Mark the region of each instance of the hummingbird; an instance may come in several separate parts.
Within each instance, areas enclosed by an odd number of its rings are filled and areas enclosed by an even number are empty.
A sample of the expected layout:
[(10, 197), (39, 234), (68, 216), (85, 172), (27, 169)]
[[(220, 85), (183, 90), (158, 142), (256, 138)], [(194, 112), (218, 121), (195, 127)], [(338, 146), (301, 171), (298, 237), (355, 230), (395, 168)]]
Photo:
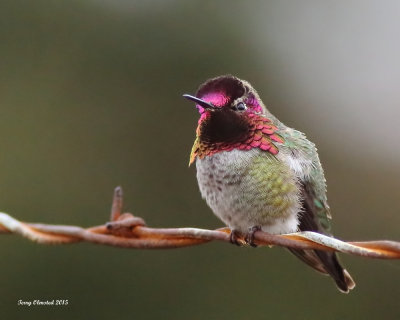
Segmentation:
[[(187, 99), (194, 102), (200, 115), (196, 132), (196, 137), (191, 151), (189, 165), (195, 162), (200, 193), (216, 216), (231, 229), (230, 241), (239, 245), (238, 239), (242, 234), (248, 244), (254, 246), (254, 233), (259, 230), (272, 234), (281, 234), (302, 231), (312, 231), (330, 235), (330, 224), (331, 216), (326, 194), (326, 181), (315, 145), (301, 132), (288, 127), (270, 113), (251, 84), (232, 75), (224, 75), (208, 80), (200, 86), (195, 95), (182, 95)], [(317, 250), (304, 250), (288, 248), (294, 255), (320, 273), (331, 276), (341, 292), (347, 293), (356, 286), (350, 275), (339, 262), (336, 253)]]

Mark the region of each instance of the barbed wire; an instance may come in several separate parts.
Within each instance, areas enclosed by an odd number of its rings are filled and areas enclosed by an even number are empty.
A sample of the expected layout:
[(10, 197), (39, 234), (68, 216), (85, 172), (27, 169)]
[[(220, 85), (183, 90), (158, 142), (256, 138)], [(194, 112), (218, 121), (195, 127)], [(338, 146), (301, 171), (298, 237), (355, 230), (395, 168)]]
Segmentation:
[[(130, 213), (122, 213), (123, 201), (122, 189), (118, 186), (114, 192), (110, 221), (103, 225), (87, 228), (83, 228), (78, 226), (42, 224), (22, 222), (5, 213), (0, 213), (0, 234), (16, 234), (41, 244), (64, 244), (82, 242), (86, 242), (117, 247), (144, 249), (150, 249), (177, 248), (203, 244), (212, 241), (219, 241), (230, 242), (230, 228), (224, 228), (213, 230), (194, 228), (151, 228), (147, 226), (142, 218), (135, 216)], [(259, 246), (278, 246), (299, 249), (314, 249), (328, 251), (334, 251), (371, 258), (386, 259), (400, 259), (400, 242), (388, 240), (345, 242), (332, 237), (314, 232), (301, 232), (279, 235), (273, 235), (257, 230), (254, 234), (254, 243)], [(241, 244), (246, 245), (244, 238), (240, 236), (238, 240)]]

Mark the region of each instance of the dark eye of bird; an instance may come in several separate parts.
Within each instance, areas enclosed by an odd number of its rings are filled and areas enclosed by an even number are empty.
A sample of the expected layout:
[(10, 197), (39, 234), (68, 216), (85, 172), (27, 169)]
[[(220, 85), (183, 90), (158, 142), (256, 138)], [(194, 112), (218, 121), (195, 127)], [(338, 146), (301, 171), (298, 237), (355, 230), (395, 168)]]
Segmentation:
[(239, 111), (244, 111), (248, 108), (247, 107), (243, 102), (241, 102), (239, 103), (233, 107), (234, 110)]

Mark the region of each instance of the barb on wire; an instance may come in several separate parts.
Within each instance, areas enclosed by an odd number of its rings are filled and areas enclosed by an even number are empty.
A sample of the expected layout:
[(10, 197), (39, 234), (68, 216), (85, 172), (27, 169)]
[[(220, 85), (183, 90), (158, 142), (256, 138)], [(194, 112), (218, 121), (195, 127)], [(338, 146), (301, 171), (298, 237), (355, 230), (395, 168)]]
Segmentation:
[[(212, 241), (230, 242), (230, 232), (229, 228), (210, 230), (195, 228), (153, 228), (147, 227), (143, 219), (128, 213), (122, 213), (123, 198), (121, 187), (116, 187), (114, 195), (111, 212), (111, 221), (103, 225), (88, 228), (84, 228), (76, 226), (29, 223), (19, 221), (5, 213), (0, 213), (0, 234), (14, 233), (41, 244), (65, 244), (85, 241), (97, 244), (128, 248), (147, 249), (176, 248), (197, 245)], [(254, 235), (255, 243), (260, 246), (272, 245), (300, 249), (315, 249), (329, 251), (335, 251), (372, 258), (387, 259), (400, 259), (400, 242), (386, 240), (357, 242), (345, 242), (328, 236), (313, 232), (302, 232), (279, 235), (273, 235), (257, 230)], [(244, 238), (239, 238), (240, 243), (245, 244)]]

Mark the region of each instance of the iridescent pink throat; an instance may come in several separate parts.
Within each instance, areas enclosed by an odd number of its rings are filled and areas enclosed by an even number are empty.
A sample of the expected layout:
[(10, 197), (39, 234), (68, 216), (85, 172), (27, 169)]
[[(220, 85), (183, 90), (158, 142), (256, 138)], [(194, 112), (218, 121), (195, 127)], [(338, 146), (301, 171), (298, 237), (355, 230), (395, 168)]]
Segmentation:
[(278, 154), (278, 149), (275, 143), (284, 143), (283, 139), (277, 132), (278, 128), (271, 122), (271, 120), (259, 114), (255, 114), (248, 111), (244, 116), (248, 117), (249, 129), (245, 135), (236, 142), (226, 142), (210, 143), (206, 141), (201, 141), (200, 137), (201, 125), (203, 121), (205, 121), (210, 114), (207, 112), (202, 112), (196, 132), (197, 137), (192, 148), (189, 165), (193, 163), (196, 157), (203, 158), (222, 151), (230, 151), (234, 149), (245, 150), (250, 150), (254, 148), (258, 148), (264, 151), (266, 151), (274, 155)]

